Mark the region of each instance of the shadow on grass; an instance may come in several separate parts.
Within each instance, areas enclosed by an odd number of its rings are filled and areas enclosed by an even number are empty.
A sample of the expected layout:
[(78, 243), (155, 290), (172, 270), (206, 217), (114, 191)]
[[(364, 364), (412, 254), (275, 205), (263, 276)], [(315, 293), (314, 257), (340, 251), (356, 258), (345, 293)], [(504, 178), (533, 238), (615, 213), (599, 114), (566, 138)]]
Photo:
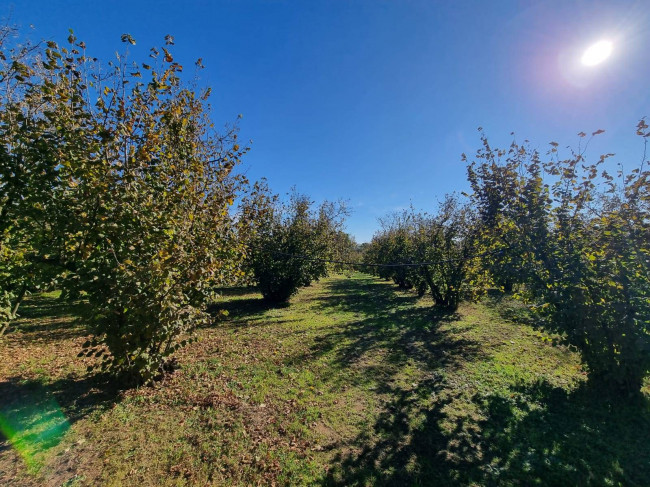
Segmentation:
[(509, 396), (496, 395), (472, 398), (480, 408), (485, 418), (478, 424), (483, 457), (467, 474), (466, 481), (488, 484), (602, 485), (646, 485), (650, 476), (650, 403), (645, 397), (633, 402), (614, 401), (604, 398), (600, 391), (586, 383), (569, 394), (563, 389), (553, 387), (545, 381), (533, 385), (513, 387)]
[(20, 377), (12, 377), (0, 383), (0, 450), (13, 446), (29, 464), (34, 455), (57, 445), (61, 440), (71, 424), (94, 412), (108, 407), (117, 401), (120, 390), (117, 383), (109, 377), (101, 374), (79, 378), (64, 378), (45, 384), (37, 380), (25, 380)]
[[(393, 398), (369, 431), (356, 438), (351, 452), (337, 455), (325, 481), (325, 485), (567, 485), (647, 485), (650, 468), (650, 414), (648, 404), (620, 404), (603, 402), (596, 391), (584, 387), (568, 395), (564, 389), (555, 389), (547, 385), (513, 389), (512, 394), (471, 398), (483, 419), (475, 420), (470, 416), (451, 418), (448, 409), (455, 399), (445, 395), (446, 384), (440, 383), (420, 385), (417, 392), (409, 394), (399, 389), (387, 388)], [(429, 393), (442, 396), (424, 409), (418, 399)], [(413, 428), (414, 413), (424, 415)]]
[(208, 305), (208, 312), (218, 319), (225, 319), (229, 322), (230, 326), (239, 326), (246, 322), (253, 321), (261, 319), (263, 314), (268, 311), (274, 309), (280, 309), (289, 307), (290, 303), (273, 303), (264, 299), (256, 287), (236, 287), (220, 289), (219, 291), (222, 296), (230, 299), (217, 301)]
[(9, 332), (19, 330), (23, 341), (32, 341), (51, 342), (84, 336), (88, 331), (78, 322), (78, 317), (83, 315), (87, 305), (81, 301), (63, 301), (50, 295), (39, 294), (28, 297), (19, 309), (18, 318), (10, 327)]
[(287, 307), (285, 303), (280, 305), (268, 302), (261, 297), (257, 298), (246, 298), (214, 303), (209, 306), (208, 312), (218, 317), (223, 311), (227, 312), (227, 318), (233, 322), (237, 322), (248, 319), (272, 309)]
[[(374, 423), (351, 440), (340, 440), (326, 448), (337, 451), (324, 481), (325, 485), (445, 485), (451, 481), (451, 470), (446, 467), (445, 450), (449, 440), (438, 425), (446, 416), (444, 409), (453, 400), (445, 393), (448, 372), (461, 362), (479, 359), (482, 355), (480, 344), (454, 335), (441, 325), (458, 321), (458, 313), (441, 311), (433, 307), (417, 306), (418, 299), (415, 294), (397, 291), (395, 287), (370, 279), (333, 281), (326, 296), (320, 298), (317, 306), (322, 313), (354, 312), (356, 320), (330, 328), (330, 333), (318, 339), (309, 353), (310, 357), (328, 355), (335, 370), (330, 381), (342, 387), (351, 381), (353, 385), (370, 386), (380, 408)], [(404, 366), (423, 371), (417, 379), (407, 380), (400, 374)], [(352, 375), (344, 373), (353, 366), (359, 373)], [(469, 453), (471, 447), (460, 442), (458, 448), (466, 447)], [(299, 362), (307, 357), (295, 357)]]
[(231, 287), (218, 288), (217, 292), (222, 296), (225, 297), (232, 297), (243, 296), (253, 294), (259, 294), (258, 288), (255, 286), (235, 286)]
[[(342, 369), (349, 367), (353, 362), (363, 361), (365, 357), (374, 352), (385, 354), (383, 361), (391, 365), (405, 363), (409, 360), (414, 360), (424, 369), (438, 370), (442, 366), (451, 366), (456, 359), (470, 360), (480, 354), (479, 343), (456, 337), (440, 328), (442, 324), (456, 321), (459, 317), (458, 313), (439, 310), (433, 307), (415, 307), (418, 299), (414, 294), (396, 291), (394, 287), (371, 280), (363, 282), (361, 287), (358, 280), (340, 280), (329, 283), (329, 291), (326, 296), (319, 297), (315, 307), (322, 313), (354, 312), (356, 320), (328, 328), (329, 332), (317, 337), (309, 356), (335, 354), (334, 367)], [(295, 357), (294, 360), (301, 361), (307, 357)]]
[(509, 294), (496, 292), (488, 293), (485, 303), (499, 314), (504, 320), (508, 320), (514, 324), (523, 324), (535, 327), (540, 324), (538, 319), (525, 304), (519, 301)]
[[(119, 394), (119, 386), (115, 380), (104, 374), (86, 375), (82, 377), (72, 374), (66, 377), (52, 378), (48, 380), (26, 379), (18, 375), (2, 378), (0, 385), (0, 451), (13, 446), (29, 465), (35, 455), (58, 444), (71, 424), (93, 412), (115, 403)], [(17, 331), (11, 340), (28, 343), (51, 343), (87, 335), (87, 331), (78, 319), (86, 309), (85, 303), (80, 301), (62, 301), (51, 294), (31, 295), (20, 308), (20, 317), (14, 326)], [(60, 346), (70, 346), (69, 342)]]
[[(486, 359), (480, 344), (454, 336), (443, 324), (452, 324), (459, 317), (430, 308), (414, 307), (417, 297), (373, 280), (342, 280), (329, 283), (331, 293), (319, 299), (318, 305), (322, 313), (355, 312), (357, 318), (354, 322), (332, 327), (330, 333), (318, 340), (309, 352), (310, 357), (332, 355), (332, 383), (351, 381), (370, 386), (379, 409), (372, 424), (354, 438), (337, 440), (325, 448), (337, 452), (323, 481), (323, 485), (432, 485), (646, 485), (650, 475), (650, 407), (647, 401), (631, 404), (607, 402), (592, 386), (584, 385), (569, 394), (565, 389), (554, 388), (545, 382), (526, 386), (512, 386), (508, 392), (486, 396), (471, 393), (458, 374), (448, 374), (462, 363)], [(412, 367), (425, 372), (416, 382), (410, 383), (398, 375), (402, 367)], [(352, 364), (361, 374), (345, 374)], [(310, 358), (303, 356), (292, 359), (298, 362)], [(370, 359), (376, 353), (380, 354), (381, 360)]]

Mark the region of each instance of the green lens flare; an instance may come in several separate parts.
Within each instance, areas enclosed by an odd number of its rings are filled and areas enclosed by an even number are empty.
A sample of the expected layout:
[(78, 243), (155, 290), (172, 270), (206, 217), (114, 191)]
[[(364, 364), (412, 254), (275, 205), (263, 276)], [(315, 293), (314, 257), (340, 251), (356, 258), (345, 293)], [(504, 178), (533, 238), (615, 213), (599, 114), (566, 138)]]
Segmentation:
[(6, 403), (4, 397), (0, 403), (0, 431), (22, 458), (26, 465), (30, 468), (38, 468), (37, 455), (58, 444), (69, 428), (69, 423), (58, 404), (45, 390), (42, 386), (34, 388), (27, 386), (30, 390), (19, 394)]

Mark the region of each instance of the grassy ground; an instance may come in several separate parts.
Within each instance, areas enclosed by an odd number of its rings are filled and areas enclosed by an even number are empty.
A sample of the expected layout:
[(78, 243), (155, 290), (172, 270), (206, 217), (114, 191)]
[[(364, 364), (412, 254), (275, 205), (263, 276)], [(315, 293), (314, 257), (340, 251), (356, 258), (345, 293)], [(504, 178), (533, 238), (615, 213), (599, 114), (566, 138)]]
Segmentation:
[(438, 314), (427, 299), (399, 291), (387, 283), (360, 274), (328, 279), (301, 291), (287, 308), (268, 308), (252, 289), (230, 289), (215, 307), (229, 311), (229, 317), (197, 333), (202, 339), (178, 355), (182, 368), (155, 387), (123, 391), (104, 377), (84, 375), (86, 363), (76, 357), (86, 332), (73, 318), (79, 309), (59, 304), (51, 294), (29, 300), (18, 328), (0, 346), (0, 429), (13, 440), (0, 442), (0, 485), (453, 485), (650, 485), (650, 405), (645, 401), (632, 405), (614, 402), (588, 387), (577, 356), (560, 347), (554, 347), (526, 325), (507, 323), (493, 307), (465, 304), (454, 314)]

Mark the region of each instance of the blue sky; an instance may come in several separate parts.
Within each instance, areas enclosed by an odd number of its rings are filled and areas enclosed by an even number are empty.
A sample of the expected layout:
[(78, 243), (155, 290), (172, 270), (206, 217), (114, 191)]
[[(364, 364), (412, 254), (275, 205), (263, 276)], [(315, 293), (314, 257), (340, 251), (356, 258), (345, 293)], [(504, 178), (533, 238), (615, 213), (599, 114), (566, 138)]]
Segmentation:
[[(214, 122), (219, 125), (235, 121), (239, 113), (242, 140), (253, 140), (242, 167), (250, 178), (266, 177), (274, 191), (284, 193), (293, 185), (316, 200), (344, 198), (353, 210), (347, 226), (359, 243), (371, 239), (379, 216), (410, 205), (430, 211), (446, 192), (466, 190), (465, 170), (460, 153), (472, 154), (479, 146), (477, 127), (482, 126), (494, 144), (509, 144), (512, 132), (543, 150), (552, 139), (564, 146), (578, 144), (577, 132), (607, 131), (591, 143), (589, 154), (616, 152), (613, 162), (632, 168), (640, 159), (644, 147), (633, 132), (637, 119), (650, 114), (650, 1), (545, 1), (447, 2), (403, 0), (197, 1), (0, 1), (0, 14), (19, 24), (30, 37), (64, 41), (71, 27), (93, 55), (106, 60), (124, 48), (119, 35), (129, 32), (138, 42), (131, 50), (135, 59), (146, 60), (148, 47), (162, 44), (166, 33), (175, 36), (174, 60), (189, 66), (200, 56), (206, 66), (201, 82), (213, 88)], [(603, 37), (614, 41), (613, 57), (597, 67), (587, 68), (578, 63), (584, 48)]]

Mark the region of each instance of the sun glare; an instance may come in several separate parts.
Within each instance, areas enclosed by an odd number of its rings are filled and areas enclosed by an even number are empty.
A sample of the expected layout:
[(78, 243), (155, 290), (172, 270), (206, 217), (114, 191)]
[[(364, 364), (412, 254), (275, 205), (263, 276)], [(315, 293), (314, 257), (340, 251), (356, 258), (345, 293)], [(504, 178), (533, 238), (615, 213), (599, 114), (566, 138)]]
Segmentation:
[(581, 59), (582, 64), (586, 66), (593, 66), (599, 64), (605, 60), (609, 57), (612, 51), (612, 43), (606, 40), (602, 40), (594, 44), (587, 49), (584, 53)]

